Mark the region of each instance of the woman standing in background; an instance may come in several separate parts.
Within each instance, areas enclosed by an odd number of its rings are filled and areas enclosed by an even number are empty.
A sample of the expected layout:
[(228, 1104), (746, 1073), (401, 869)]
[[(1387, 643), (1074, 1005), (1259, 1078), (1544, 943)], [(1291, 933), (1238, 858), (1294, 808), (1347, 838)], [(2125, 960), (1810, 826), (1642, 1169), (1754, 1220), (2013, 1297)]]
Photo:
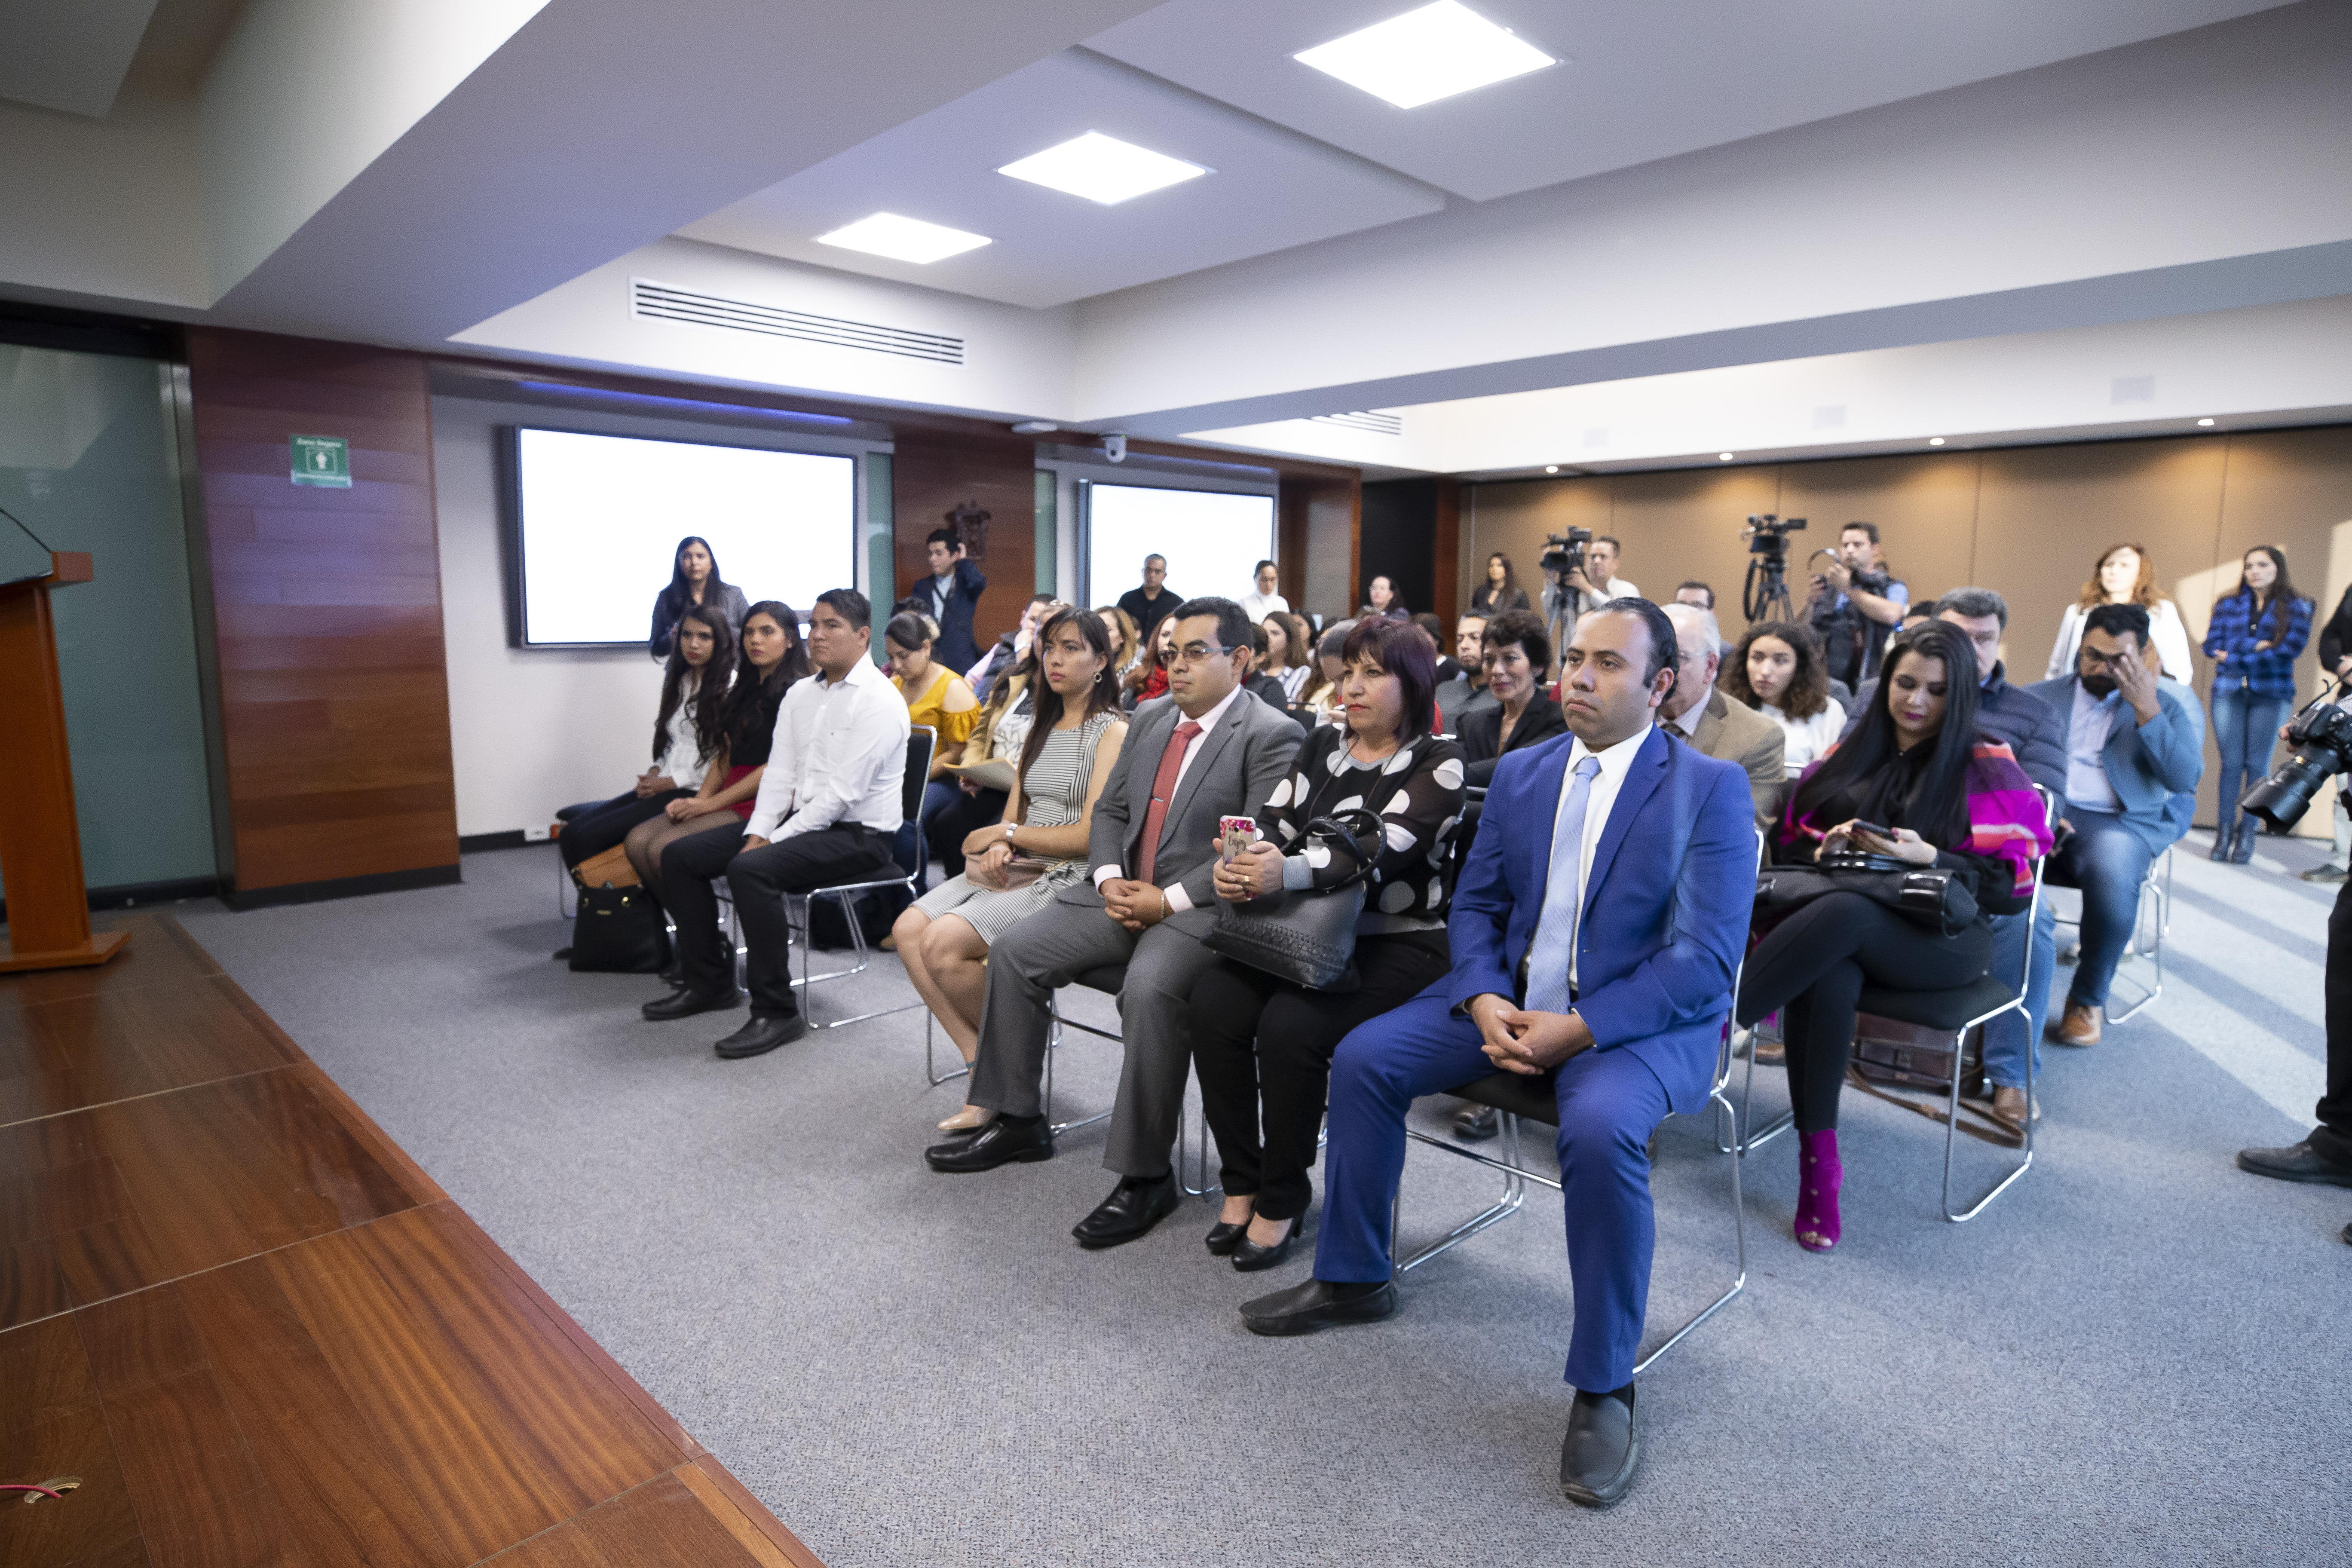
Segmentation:
[(1507, 610), (1529, 610), (1531, 606), (1527, 592), (1517, 584), (1515, 568), (1507, 554), (1498, 552), (1487, 557), (1486, 582), (1472, 595), (1469, 604), (1469, 613), (1489, 617)]
[(657, 595), (653, 613), (650, 646), (651, 656), (657, 661), (668, 658), (673, 633), (678, 620), (688, 607), (708, 604), (723, 613), (730, 631), (739, 634), (750, 608), (743, 591), (722, 580), (711, 546), (700, 535), (683, 538), (674, 553), (673, 581)]
[(2268, 773), (2277, 730), (2294, 702), (2294, 663), (2308, 640), (2314, 604), (2294, 592), (2283, 551), (2265, 544), (2244, 553), (2239, 589), (2216, 602), (2203, 647), (2216, 664), (2211, 696), (2213, 731), (2220, 754), (2219, 819), (2210, 859), (2245, 865), (2251, 858), (2260, 821), (2236, 810), (2244, 789)]
[(2159, 591), (2150, 558), (2142, 545), (2118, 542), (2099, 556), (2091, 579), (2084, 584), (2078, 601), (2065, 611), (2043, 679), (2056, 679), (2074, 676), (2086, 614), (2100, 604), (2136, 604), (2147, 610), (2150, 620), (2150, 641), (2158, 657), (2159, 674), (2187, 685), (2195, 677), (2189, 640), (2176, 605)]

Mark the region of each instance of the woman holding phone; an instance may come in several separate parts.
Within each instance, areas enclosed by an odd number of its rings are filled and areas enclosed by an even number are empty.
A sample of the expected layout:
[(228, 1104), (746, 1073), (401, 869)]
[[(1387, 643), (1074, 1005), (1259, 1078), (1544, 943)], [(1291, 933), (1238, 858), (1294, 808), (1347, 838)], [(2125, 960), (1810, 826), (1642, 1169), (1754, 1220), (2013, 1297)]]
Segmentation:
[[(1772, 853), (1776, 864), (1811, 864), (1822, 855), (1850, 849), (1952, 872), (1974, 895), (1979, 916), (1957, 936), (1944, 937), (1855, 890), (1832, 891), (1797, 908), (1767, 932), (1748, 958), (1735, 1016), (1744, 1026), (1780, 1010), (1801, 1152), (1801, 1193), (1791, 1230), (1801, 1247), (1827, 1252), (1841, 1239), (1837, 1112), (1863, 985), (1926, 991), (1959, 987), (1985, 974), (1992, 952), (1989, 916), (2022, 910), (2031, 897), (2032, 862), (2052, 847), (2041, 799), (2007, 747), (1978, 733), (1975, 651), (1965, 634), (1948, 622), (1931, 621), (1896, 635), (1888, 647), (1877, 691), (1854, 732), (1808, 770), (1794, 787)], [(2017, 1103), (1995, 1110), (2023, 1122), (2022, 1089), (2011, 1090)]]
[[(1065, 605), (1041, 627), (1033, 644), (1044, 677), (1002, 823), (973, 830), (961, 847), (965, 870), (931, 889), (899, 916), (891, 932), (908, 977), (968, 1065), (975, 1059), (990, 949), (1009, 927), (1047, 903), (1060, 889), (1085, 879), (1092, 810), (1128, 731), (1118, 707), (1118, 681), (1109, 631), (1092, 611)], [(950, 1131), (978, 1128), (993, 1113), (968, 1104), (938, 1125)]]

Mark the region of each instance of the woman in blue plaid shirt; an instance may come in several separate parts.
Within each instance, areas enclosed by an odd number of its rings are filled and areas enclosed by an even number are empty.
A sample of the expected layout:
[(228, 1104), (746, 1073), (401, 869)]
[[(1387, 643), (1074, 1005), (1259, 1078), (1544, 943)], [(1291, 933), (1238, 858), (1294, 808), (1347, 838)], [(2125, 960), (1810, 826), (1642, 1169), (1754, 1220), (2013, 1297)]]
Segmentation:
[(2243, 864), (2251, 859), (2259, 821), (2234, 809), (2244, 789), (2268, 773), (2275, 733), (2294, 702), (2294, 664), (2308, 640), (2314, 603), (2294, 593), (2283, 551), (2260, 545), (2245, 552), (2239, 589), (2215, 602), (2203, 648), (2216, 665), (2212, 691), (2212, 721), (2221, 760), (2219, 785), (2220, 818), (2210, 858)]

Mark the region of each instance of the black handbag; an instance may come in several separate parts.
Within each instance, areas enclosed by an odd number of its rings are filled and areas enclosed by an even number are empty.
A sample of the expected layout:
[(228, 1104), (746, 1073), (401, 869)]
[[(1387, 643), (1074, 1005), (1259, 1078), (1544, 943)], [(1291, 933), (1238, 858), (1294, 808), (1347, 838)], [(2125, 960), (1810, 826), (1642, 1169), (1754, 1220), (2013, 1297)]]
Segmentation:
[(1349, 860), (1349, 871), (1337, 883), (1238, 903), (1220, 899), (1217, 922), (1205, 940), (1211, 951), (1307, 989), (1329, 992), (1353, 991), (1360, 983), (1352, 963), (1358, 923), (1366, 897), (1365, 880), (1372, 862), (1350, 825), (1360, 819), (1376, 843), (1382, 829), (1381, 819), (1369, 810), (1354, 809), (1311, 820), (1297, 847), (1301, 854), (1312, 844)]
[(1767, 926), (1831, 891), (1857, 891), (1920, 926), (1948, 937), (1956, 936), (1978, 921), (1979, 910), (1971, 887), (1960, 874), (1949, 869), (1918, 866), (1891, 858), (1853, 852), (1823, 855), (1814, 866), (1766, 867), (1758, 871), (1754, 912), (1759, 925)]
[(658, 973), (669, 966), (671, 948), (663, 912), (647, 888), (638, 885), (620, 887), (603, 885), (580, 890), (569, 966), (573, 972)]

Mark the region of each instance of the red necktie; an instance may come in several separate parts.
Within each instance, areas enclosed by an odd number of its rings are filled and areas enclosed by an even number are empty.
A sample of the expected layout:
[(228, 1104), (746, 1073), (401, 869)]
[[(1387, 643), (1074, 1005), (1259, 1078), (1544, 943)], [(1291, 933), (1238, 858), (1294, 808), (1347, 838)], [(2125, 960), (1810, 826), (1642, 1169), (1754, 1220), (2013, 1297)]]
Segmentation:
[(1135, 880), (1151, 882), (1156, 858), (1156, 847), (1162, 831), (1171, 798), (1188, 746), (1203, 730), (1202, 725), (1188, 720), (1178, 725), (1159, 763), (1139, 855)]

